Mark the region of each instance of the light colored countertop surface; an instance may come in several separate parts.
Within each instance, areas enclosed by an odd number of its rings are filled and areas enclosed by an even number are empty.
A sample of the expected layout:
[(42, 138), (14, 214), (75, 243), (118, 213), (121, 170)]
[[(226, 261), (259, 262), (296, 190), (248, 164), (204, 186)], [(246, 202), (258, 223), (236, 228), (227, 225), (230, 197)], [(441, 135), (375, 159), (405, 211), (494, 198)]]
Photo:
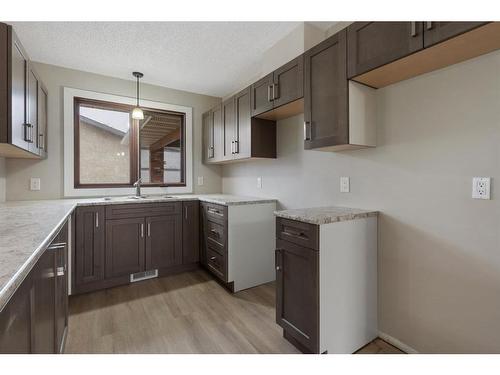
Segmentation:
[(149, 196), (144, 199), (131, 200), (124, 197), (114, 197), (107, 200), (103, 198), (91, 198), (36, 201), (13, 201), (0, 204), (0, 311), (40, 257), (45, 249), (56, 235), (58, 230), (75, 208), (80, 206), (122, 204), (174, 202), (178, 201), (197, 200), (224, 205), (237, 205), (271, 203), (277, 200), (269, 199), (219, 194), (208, 194), (204, 195), (168, 195), (169, 199), (164, 196)]
[(369, 217), (378, 215), (378, 211), (358, 209), (357, 208), (339, 207), (313, 207), (315, 208), (294, 209), (279, 211), (275, 211), (275, 216), (312, 224), (320, 225)]

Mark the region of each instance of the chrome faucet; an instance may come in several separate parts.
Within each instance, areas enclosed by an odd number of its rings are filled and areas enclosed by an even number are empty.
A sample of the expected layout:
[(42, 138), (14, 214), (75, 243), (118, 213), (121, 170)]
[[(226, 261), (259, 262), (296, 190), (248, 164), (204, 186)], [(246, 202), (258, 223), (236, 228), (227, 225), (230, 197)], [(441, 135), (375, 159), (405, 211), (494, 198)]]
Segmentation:
[(141, 197), (141, 187), (142, 177), (138, 179), (133, 185), (136, 189), (136, 195), (134, 195), (138, 198)]

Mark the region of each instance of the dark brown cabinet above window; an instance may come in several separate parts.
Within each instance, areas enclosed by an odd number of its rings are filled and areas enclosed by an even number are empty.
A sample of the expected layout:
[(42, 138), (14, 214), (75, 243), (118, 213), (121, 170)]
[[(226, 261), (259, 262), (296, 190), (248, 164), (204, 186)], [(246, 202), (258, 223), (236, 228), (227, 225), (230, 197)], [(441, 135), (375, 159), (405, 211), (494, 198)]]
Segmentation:
[(12, 27), (6, 24), (0, 23), (0, 156), (15, 158), (41, 158), (46, 157), (47, 133), (47, 91), (36, 72), (27, 54)]

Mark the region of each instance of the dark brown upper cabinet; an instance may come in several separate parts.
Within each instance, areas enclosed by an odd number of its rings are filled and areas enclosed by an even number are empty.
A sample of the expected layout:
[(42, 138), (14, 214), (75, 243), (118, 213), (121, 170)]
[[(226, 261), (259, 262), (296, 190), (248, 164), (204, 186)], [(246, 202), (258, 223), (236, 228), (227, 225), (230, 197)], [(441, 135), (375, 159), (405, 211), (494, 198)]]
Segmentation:
[(213, 115), (212, 111), (208, 111), (203, 114), (202, 119), (202, 128), (203, 132), (202, 147), (203, 147), (202, 158), (205, 163), (208, 163), (212, 161), (215, 155), (214, 152), (214, 142)]
[(200, 225), (199, 206), (199, 202), (197, 201), (186, 201), (182, 203), (182, 252), (183, 264), (196, 263), (200, 261)]
[(500, 49), (500, 23), (496, 22), (356, 22), (348, 27), (348, 74), (349, 78), (374, 88), (379, 88), (448, 66)]
[(429, 21), (424, 23), (424, 47), (429, 47), (436, 44), (447, 40), (448, 39), (464, 33), (471, 30), (486, 24), (486, 22), (455, 22)]
[(182, 264), (182, 220), (180, 215), (166, 215), (164, 216), (155, 216), (146, 218), (146, 258), (145, 269), (150, 270), (173, 267), (173, 266)]
[[(212, 110), (204, 114), (203, 146), (207, 156), (204, 160), (208, 163), (221, 163), (252, 158), (276, 158), (276, 125), (275, 121), (255, 117), (251, 117), (251, 87), (248, 87), (225, 101), (221, 105), (216, 107), (217, 111)], [(219, 107), (222, 114), (221, 124), (222, 133), (221, 142), (217, 141), (217, 135), (214, 136), (215, 141), (213, 142), (215, 150), (212, 158), (207, 158), (210, 153), (210, 148), (205, 145), (211, 145), (210, 123), (215, 128), (219, 118), (218, 111)], [(214, 116), (215, 120), (209, 120), (210, 116)], [(215, 130), (213, 134), (218, 134)]]
[(356, 22), (347, 27), (348, 49), (348, 79), (406, 56), (422, 49), (424, 44), (423, 39), (422, 22)]
[(310, 149), (345, 144), (349, 143), (348, 124), (348, 92), (346, 48), (346, 32), (343, 30), (307, 51), (304, 57), (305, 65), (304, 116), (304, 145), (306, 149)]
[(222, 105), (220, 104), (203, 114), (203, 135), (204, 159), (206, 163), (210, 163), (223, 160), (225, 152), (224, 149), (224, 130)]
[(235, 117), (235, 103), (234, 96), (222, 103), (222, 110), (223, 132), (223, 147), (222, 160), (231, 160), (235, 152), (235, 144), (237, 137), (237, 133)]
[(264, 119), (275, 120), (283, 119), (297, 114), (303, 112), (303, 102), (300, 100), (303, 96), (303, 56), (301, 55), (259, 80), (251, 86), (252, 116), (256, 116)]
[(38, 97), (38, 129), (37, 146), (40, 157), (45, 158), (47, 157), (47, 129), (48, 103), (47, 101), (48, 97), (46, 89), (41, 82), (39, 82)]
[[(46, 151), (40, 152), (39, 132), (38, 123), (47, 128), (46, 110), (40, 111), (38, 106), (46, 104), (46, 89), (44, 88), (45, 97), (40, 100), (39, 89), (43, 86), (31, 63), (27, 54), (12, 27), (0, 22), (0, 156), (15, 158), (37, 158), (46, 156)], [(46, 139), (46, 129), (43, 135)]]
[(104, 206), (89, 206), (87, 207), (77, 207), (75, 217), (75, 270), (74, 289), (77, 293), (92, 290), (104, 280), (105, 274), (105, 211)]
[(273, 73), (271, 73), (251, 85), (251, 102), (252, 110), (251, 112), (252, 116), (255, 116), (273, 109), (272, 93), (273, 77)]

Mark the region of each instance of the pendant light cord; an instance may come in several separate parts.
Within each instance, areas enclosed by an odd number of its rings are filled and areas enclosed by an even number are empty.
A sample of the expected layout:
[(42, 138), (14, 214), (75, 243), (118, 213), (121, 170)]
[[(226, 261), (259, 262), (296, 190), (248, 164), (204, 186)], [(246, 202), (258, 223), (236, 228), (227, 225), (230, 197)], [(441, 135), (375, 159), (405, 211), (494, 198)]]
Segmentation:
[(139, 76), (137, 76), (137, 107), (139, 107)]

